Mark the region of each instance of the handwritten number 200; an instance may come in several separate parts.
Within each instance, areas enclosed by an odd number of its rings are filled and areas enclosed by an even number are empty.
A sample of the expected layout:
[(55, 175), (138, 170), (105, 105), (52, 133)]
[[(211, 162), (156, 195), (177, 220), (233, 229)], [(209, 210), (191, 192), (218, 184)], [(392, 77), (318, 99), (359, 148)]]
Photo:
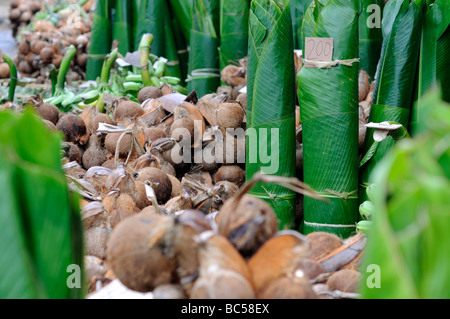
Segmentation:
[(308, 43), (309, 45), (312, 41), (312, 45), (309, 46), (311, 49), (307, 56), (310, 56), (315, 50), (316, 56), (323, 56), (328, 57), (331, 52), (331, 45), (327, 42), (324, 43), (324, 42), (320, 40), (317, 42), (313, 39), (309, 40)]

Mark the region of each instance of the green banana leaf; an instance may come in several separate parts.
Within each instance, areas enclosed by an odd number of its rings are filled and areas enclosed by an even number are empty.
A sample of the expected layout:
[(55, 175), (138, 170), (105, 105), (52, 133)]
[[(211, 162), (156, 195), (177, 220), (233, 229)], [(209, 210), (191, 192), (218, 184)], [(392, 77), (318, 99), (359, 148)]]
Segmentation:
[(234, 61), (237, 62), (242, 58), (247, 57), (248, 43), (248, 25), (250, 0), (220, 0), (220, 46), (219, 50), (220, 68), (221, 70)]
[[(352, 66), (338, 65), (328, 69), (310, 68), (303, 67), (297, 76), (298, 92), (303, 133), (303, 181), (329, 200), (326, 202), (304, 197), (304, 219), (301, 232), (325, 231), (334, 233), (342, 237), (348, 237), (355, 231), (358, 214), (357, 192), (358, 188), (358, 76), (359, 64), (353, 62)], [(315, 0), (307, 9), (302, 28), (302, 37), (313, 37), (334, 38), (333, 60), (344, 60), (358, 58), (358, 1), (339, 0), (319, 1)], [(346, 23), (335, 23), (338, 21)]]
[[(177, 77), (181, 76), (174, 34), (173, 34), (171, 18), (169, 12), (168, 3), (164, 0), (145, 0), (141, 2), (139, 21), (137, 28), (136, 38), (141, 39), (144, 34), (150, 33), (155, 37), (152, 46), (152, 53), (160, 57), (165, 57), (168, 61), (166, 65), (169, 72), (167, 75), (175, 76)], [(136, 43), (135, 49), (139, 50), (139, 43)]]
[(113, 40), (118, 40), (119, 44), (118, 46), (120, 54), (124, 56), (130, 51), (131, 47), (131, 36), (132, 26), (129, 17), (131, 9), (131, 1), (123, 0), (116, 0), (116, 5), (114, 21), (113, 28)]
[[(293, 46), (292, 25), (288, 1), (260, 0), (253, 0), (250, 8), (247, 77), (247, 132), (249, 136), (247, 140), (246, 177), (248, 181), (255, 173), (261, 171), (268, 174), (291, 177), (295, 175), (295, 71), (293, 55)], [(277, 213), (280, 229), (294, 228), (295, 208), (295, 195), (292, 191), (277, 185), (265, 185), (257, 184), (249, 193), (269, 202)], [(270, 163), (264, 158), (266, 154), (271, 157)], [(252, 139), (249, 132), (255, 133)]]
[(290, 2), (291, 16), (293, 27), (294, 45), (294, 49), (302, 50), (303, 45), (301, 33), (301, 29), (303, 21), (304, 16), (307, 9), (313, 0), (291, 0)]
[(189, 62), (188, 91), (196, 90), (198, 96), (201, 97), (206, 94), (215, 92), (220, 83), (220, 78), (218, 52), (219, 41), (216, 30), (214, 26), (214, 16), (211, 10), (213, 1), (201, 0), (194, 0), (194, 4), (193, 27), (190, 33), (190, 41)]
[(193, 12), (194, 0), (170, 0), (171, 10), (175, 19), (179, 23), (179, 27), (183, 35), (186, 42), (189, 43), (190, 41), (190, 32), (192, 28), (193, 23), (192, 18), (193, 20)]
[[(0, 194), (0, 266), (0, 298), (83, 298), (85, 291), (83, 268), (83, 246), (78, 201), (68, 190), (66, 179), (61, 167), (60, 156), (61, 135), (50, 132), (32, 110), (28, 109), (21, 115), (11, 112), (0, 112), (0, 186), (2, 190)], [(79, 288), (70, 288), (71, 265), (79, 265)]]
[[(398, 142), (376, 167), (370, 179), (376, 185), (372, 199), (375, 209), (372, 226), (368, 233), (368, 244), (361, 270), (364, 275), (361, 287), (362, 297), (390, 299), (397, 298), (450, 298), (450, 250), (450, 238), (448, 234), (450, 230), (450, 176), (448, 172), (450, 165), (450, 142), (448, 132), (450, 125), (450, 105), (440, 100), (440, 92), (432, 91), (424, 97), (422, 126), (420, 132), (412, 139), (406, 139)], [(374, 264), (380, 273), (367, 269), (375, 269)]]
[(384, 0), (361, 0), (361, 11), (359, 21), (359, 38), (360, 44), (359, 46), (360, 68), (364, 69), (369, 75), (371, 80), (373, 80), (375, 76), (377, 67), (380, 57), (383, 39), (381, 29), (381, 22), (382, 12), (385, 2)]
[(181, 85), (185, 87), (186, 83), (185, 81), (187, 77), (188, 71), (188, 64), (189, 58), (187, 41), (182, 32), (182, 28), (180, 22), (174, 16), (171, 12), (172, 22), (173, 34), (174, 34), (176, 50), (178, 57), (180, 72)]
[[(443, 88), (448, 86), (450, 79), (450, 6), (447, 0), (436, 0), (433, 4), (428, 6), (424, 19), (423, 26), (419, 62), (417, 97), (418, 101), (417, 106), (421, 104), (421, 97), (429, 90), (436, 86), (442, 84), (443, 87), (442, 91), (444, 100), (450, 103), (450, 90)], [(417, 109), (415, 106), (411, 119), (412, 130), (421, 117), (417, 113)]]
[(89, 80), (95, 81), (100, 74), (105, 57), (110, 52), (112, 41), (112, 24), (110, 18), (108, 0), (97, 0), (96, 2), (91, 32), (91, 38), (86, 71), (86, 79)]
[[(422, 0), (391, 0), (385, 6), (382, 23), (383, 44), (379, 67), (377, 73), (373, 100), (369, 117), (369, 122), (394, 121), (407, 128), (414, 99), (414, 86), (416, 75), (420, 45), (420, 38), (424, 5)], [(375, 154), (361, 169), (361, 183), (366, 184), (375, 164), (385, 155), (396, 141), (389, 137), (380, 143)], [(374, 142), (373, 137), (374, 129), (367, 129), (364, 147), (364, 154), (368, 151)], [(361, 187), (360, 196), (361, 201), (367, 200)]]
[(128, 21), (130, 21), (131, 27), (131, 33), (130, 35), (131, 39), (130, 44), (130, 48), (135, 48), (137, 44), (135, 44), (141, 40), (136, 38), (137, 30), (139, 19), (139, 10), (141, 2), (141, 0), (131, 0), (131, 9), (129, 10)]

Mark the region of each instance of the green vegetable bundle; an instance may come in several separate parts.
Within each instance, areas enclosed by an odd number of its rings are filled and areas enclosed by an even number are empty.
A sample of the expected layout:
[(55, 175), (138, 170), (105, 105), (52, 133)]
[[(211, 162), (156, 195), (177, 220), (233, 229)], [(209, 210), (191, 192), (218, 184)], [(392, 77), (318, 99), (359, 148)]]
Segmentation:
[(92, 25), (90, 46), (88, 56), (86, 74), (86, 79), (95, 81), (100, 75), (104, 60), (106, 56), (110, 51), (112, 42), (112, 27), (110, 18), (109, 1), (107, 0), (97, 0), (96, 2), (94, 15)]
[[(270, 0), (253, 0), (250, 9), (247, 78), (247, 132), (255, 133), (252, 140), (250, 135), (247, 142), (246, 177), (248, 181), (258, 170), (268, 174), (291, 177), (295, 175), (295, 72), (294, 68), (292, 26), (288, 1)], [(269, 202), (273, 207), (277, 214), (281, 228), (293, 228), (295, 214), (295, 194), (286, 188), (276, 185), (265, 185), (257, 184), (250, 193)], [(270, 164), (263, 158), (266, 154), (271, 157)]]
[[(382, 22), (383, 44), (379, 67), (377, 73), (374, 92), (374, 96), (368, 121), (378, 123), (385, 121), (390, 121), (399, 123), (407, 129), (414, 97), (414, 83), (416, 78), (418, 58), (420, 46), (420, 38), (422, 26), (423, 6), (422, 0), (391, 0), (386, 4)], [(361, 167), (361, 183), (367, 183), (370, 175), (377, 162), (385, 155), (395, 142), (392, 137), (388, 137), (380, 143), (374, 144), (373, 129), (368, 129), (366, 135), (364, 153), (370, 151), (375, 153), (370, 160)], [(373, 144), (376, 149), (371, 148)]]
[(233, 61), (236, 62), (240, 59), (247, 56), (248, 44), (248, 36), (249, 0), (220, 0), (220, 47), (219, 51), (220, 67), (222, 69)]
[(301, 119), (303, 130), (303, 154), (304, 182), (327, 198), (327, 202), (319, 201), (308, 197), (304, 198), (304, 212), (303, 233), (309, 233), (315, 231), (329, 231), (345, 238), (354, 232), (358, 216), (358, 201), (357, 197), (358, 181), (358, 79), (359, 64), (352, 59), (358, 58), (358, 14), (359, 6), (357, 0), (330, 0), (324, 4), (318, 1), (313, 2), (307, 10), (302, 29), (303, 37), (334, 38), (334, 49), (332, 60), (349, 60), (353, 62), (348, 65), (338, 64), (329, 68), (308, 68), (304, 66), (297, 76), (298, 94), (301, 111)]
[[(172, 26), (172, 22), (167, 2), (164, 0), (141, 0), (139, 22), (137, 28), (136, 39), (141, 39), (143, 35), (149, 33), (155, 37), (152, 46), (152, 53), (158, 56), (166, 58), (169, 61), (165, 64), (168, 70), (168, 75), (179, 77), (181, 76), (176, 46)], [(139, 43), (135, 42), (135, 50), (139, 49)]]
[(305, 12), (313, 0), (291, 0), (290, 3), (291, 15), (293, 27), (294, 45), (294, 49), (299, 49), (300, 51), (303, 47), (303, 44), (301, 36), (301, 29)]
[(214, 25), (214, 15), (212, 10), (214, 0), (194, 0), (193, 28), (191, 29), (190, 36), (189, 69), (188, 80), (188, 90), (191, 91), (195, 89), (199, 97), (201, 97), (206, 94), (215, 92), (220, 83), (220, 79), (218, 53), (217, 49), (219, 44), (219, 40)]
[[(419, 62), (418, 85), (417, 89), (418, 101), (418, 105), (420, 105), (422, 96), (432, 87), (440, 85), (448, 87), (448, 83), (450, 83), (450, 58), (449, 54), (450, 50), (450, 6), (447, 0), (437, 0), (428, 7), (425, 16), (423, 26)], [(413, 108), (413, 115), (411, 121), (414, 126), (420, 120), (420, 116), (417, 112), (416, 108)], [(444, 88), (442, 91), (444, 101), (450, 102), (450, 90)]]
[(398, 142), (376, 167), (371, 182), (375, 183), (371, 199), (374, 205), (373, 223), (368, 232), (369, 239), (362, 267), (364, 278), (361, 282), (362, 298), (404, 299), (417, 298), (450, 298), (450, 250), (450, 239), (448, 235), (450, 231), (450, 147), (448, 131), (450, 124), (450, 105), (440, 100), (440, 93), (433, 91), (425, 96), (421, 108), (423, 116), (417, 136)]
[(132, 1), (126, 0), (116, 0), (115, 7), (115, 14), (113, 28), (113, 39), (119, 42), (118, 48), (120, 53), (124, 56), (130, 51), (132, 42), (131, 43), (132, 37), (131, 38), (132, 27), (130, 19), (130, 13), (132, 9), (131, 5)]
[(57, 133), (49, 131), (32, 109), (28, 109), (22, 114), (0, 111), (0, 190), (0, 272), (0, 298), (35, 299), (50, 298), (54, 299), (83, 298), (85, 291), (82, 228), (78, 202), (68, 190), (67, 181), (61, 167), (60, 154), (61, 137)]
[(383, 39), (381, 29), (381, 16), (385, 1), (383, 0), (361, 0), (361, 11), (359, 21), (359, 39), (360, 43), (359, 46), (360, 68), (364, 69), (369, 75), (372, 80), (375, 76), (380, 57)]

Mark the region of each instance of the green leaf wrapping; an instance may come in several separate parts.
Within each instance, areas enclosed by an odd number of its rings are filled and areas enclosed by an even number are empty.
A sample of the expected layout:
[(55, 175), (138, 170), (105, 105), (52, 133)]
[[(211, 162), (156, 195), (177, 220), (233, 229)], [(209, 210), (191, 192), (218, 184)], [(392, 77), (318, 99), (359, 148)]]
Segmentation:
[(247, 56), (248, 44), (248, 34), (249, 0), (220, 0), (220, 47), (219, 51), (220, 69), (222, 69), (233, 61), (238, 62), (239, 59)]
[(193, 23), (192, 18), (193, 14), (193, 10), (194, 0), (170, 0), (171, 9), (175, 18), (179, 24), (180, 29), (186, 41), (189, 43), (190, 39), (190, 33)]
[[(423, 5), (420, 0), (416, 1), (406, 0), (393, 0), (386, 4), (382, 22), (383, 44), (379, 67), (375, 83), (374, 96), (369, 117), (369, 122), (393, 121), (408, 127), (409, 119), (414, 97), (414, 83), (416, 78), (421, 29), (422, 27)], [(389, 137), (380, 143), (376, 153), (361, 169), (361, 183), (366, 183), (376, 163), (385, 155), (396, 141)], [(364, 154), (370, 148), (374, 141), (373, 136), (374, 129), (367, 129), (364, 147)], [(361, 200), (365, 201), (365, 193), (361, 192)]]
[(188, 81), (188, 91), (196, 90), (198, 96), (201, 97), (209, 93), (215, 92), (220, 83), (220, 78), (218, 54), (218, 50), (219, 42), (214, 24), (214, 16), (212, 10), (214, 1), (200, 0), (194, 0), (194, 10), (193, 27), (190, 34), (189, 69)]
[(81, 232), (81, 220), (78, 206), (69, 193), (65, 176), (61, 168), (59, 151), (61, 138), (58, 134), (49, 131), (30, 109), (22, 115), (6, 112), (0, 113), (0, 186), (2, 190), (0, 194), (0, 260), (0, 298), (83, 298), (85, 288), (68, 288), (67, 280), (71, 273), (66, 271), (69, 265), (80, 265), (80, 284), (84, 287), (82, 239)]
[[(169, 71), (169, 75), (178, 77), (181, 76), (175, 40), (173, 32), (171, 19), (167, 2), (164, 0), (143, 0), (141, 3), (139, 21), (137, 28), (136, 38), (141, 39), (144, 34), (150, 33), (155, 37), (152, 46), (152, 53), (158, 56), (168, 59), (166, 66)], [(140, 43), (136, 43), (135, 49), (137, 50)]]
[(380, 57), (383, 39), (381, 29), (381, 20), (382, 11), (385, 3), (384, 0), (361, 0), (361, 12), (359, 20), (359, 46), (360, 68), (364, 69), (369, 75), (372, 80), (375, 76), (377, 67)]
[[(358, 180), (358, 77), (359, 63), (353, 63), (352, 67), (340, 65), (327, 69), (307, 68), (303, 67), (297, 76), (298, 92), (303, 130), (303, 166), (304, 182), (328, 198), (328, 202), (319, 201), (308, 197), (304, 197), (304, 221), (302, 231), (308, 233), (315, 231), (328, 231), (346, 238), (354, 232), (358, 216), (358, 202), (357, 198)], [(358, 1), (330, 0), (323, 5), (317, 2), (311, 4), (306, 13), (302, 29), (303, 37), (322, 37), (334, 39), (333, 61), (358, 58)]]
[(100, 75), (104, 60), (106, 56), (110, 51), (112, 40), (112, 27), (109, 12), (108, 0), (97, 0), (92, 25), (90, 46), (88, 56), (86, 74), (86, 79), (95, 81)]
[[(450, 105), (440, 100), (440, 93), (434, 91), (426, 95), (422, 104), (423, 112), (423, 126), (417, 136), (412, 139), (405, 139), (396, 144), (383, 160), (377, 164), (371, 181), (376, 185), (373, 198), (375, 209), (372, 226), (368, 234), (368, 243), (362, 267), (364, 278), (361, 283), (362, 298), (381, 298), (386, 299), (409, 298), (450, 298), (450, 271), (450, 256), (449, 252), (450, 240), (448, 234), (450, 230), (450, 176), (444, 172), (450, 167), (450, 147), (448, 131), (450, 124)], [(379, 288), (368, 287), (366, 283), (375, 283), (376, 274), (372, 271), (366, 273), (367, 266), (376, 264), (380, 271), (378, 279)]]
[(113, 26), (113, 39), (118, 40), (119, 44), (118, 48), (120, 53), (124, 56), (130, 51), (131, 45), (131, 37), (132, 27), (131, 22), (129, 19), (129, 11), (131, 11), (131, 1), (123, 0), (116, 0), (115, 19)]
[(291, 16), (293, 28), (294, 44), (294, 49), (299, 49), (300, 51), (303, 47), (303, 43), (301, 35), (301, 29), (305, 12), (313, 0), (291, 0), (290, 3)]
[[(450, 49), (450, 7), (447, 1), (438, 0), (428, 7), (424, 18), (420, 49), (418, 79), (417, 94), (418, 102), (413, 109), (413, 113), (411, 117), (411, 124), (413, 131), (421, 117), (417, 112), (417, 108), (421, 102), (421, 97), (430, 89), (441, 84), (448, 87), (450, 79), (450, 59), (449, 55)], [(448, 89), (442, 91), (444, 100), (450, 103), (450, 94)]]
[[(258, 171), (273, 175), (288, 176), (295, 176), (295, 72), (294, 68), (292, 26), (289, 5), (279, 1), (253, 0), (250, 7), (248, 60), (247, 73), (247, 131), (249, 135), (247, 142), (246, 173), (247, 181)], [(294, 227), (295, 209), (295, 195), (292, 191), (277, 185), (257, 184), (249, 193), (269, 202), (277, 214), (281, 230)], [(271, 155), (270, 164), (263, 158), (266, 154)]]

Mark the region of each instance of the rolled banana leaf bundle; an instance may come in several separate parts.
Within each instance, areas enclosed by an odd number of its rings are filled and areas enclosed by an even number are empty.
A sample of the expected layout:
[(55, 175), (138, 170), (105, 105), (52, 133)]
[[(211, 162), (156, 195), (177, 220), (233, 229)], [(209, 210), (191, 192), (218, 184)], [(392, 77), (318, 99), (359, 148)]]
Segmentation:
[[(416, 78), (420, 46), (424, 4), (421, 0), (391, 0), (385, 5), (382, 23), (383, 43), (380, 64), (377, 72), (373, 100), (369, 117), (369, 122), (379, 123), (386, 121), (396, 122), (407, 128), (414, 99), (414, 85)], [(394, 144), (395, 140), (389, 136), (380, 143), (374, 141), (373, 137), (374, 129), (367, 129), (364, 146), (364, 154), (370, 151), (371, 157), (361, 168), (361, 180), (362, 184), (368, 183), (371, 172), (375, 166)], [(360, 189), (361, 200), (366, 200), (365, 193)]]
[(293, 27), (294, 45), (294, 49), (301, 50), (303, 47), (301, 35), (301, 29), (305, 12), (313, 0), (290, 0), (290, 6), (292, 22)]
[(109, 7), (109, 0), (97, 0), (96, 2), (91, 32), (91, 38), (86, 71), (86, 79), (95, 81), (100, 75), (104, 60), (110, 51), (112, 42), (112, 26)]
[(175, 19), (179, 22), (179, 26), (182, 33), (188, 44), (190, 40), (190, 32), (192, 27), (193, 21), (192, 22), (193, 10), (194, 0), (170, 0), (170, 4), (171, 10)]
[(358, 16), (359, 4), (357, 0), (330, 0), (320, 2), (315, 0), (306, 11), (302, 31), (303, 37), (333, 38), (334, 51), (332, 55), (332, 62), (348, 62), (346, 66), (340, 63), (328, 68), (303, 67), (297, 76), (298, 92), (303, 133), (303, 166), (304, 182), (321, 194), (327, 201), (319, 201), (308, 197), (304, 197), (304, 219), (301, 232), (327, 231), (348, 238), (355, 230), (355, 225), (358, 219), (358, 201), (357, 197), (358, 185), (358, 77), (359, 68), (358, 62)]
[[(154, 36), (154, 41), (152, 45), (152, 53), (160, 57), (164, 57), (168, 60), (166, 64), (168, 71), (168, 75), (177, 77), (181, 76), (176, 46), (172, 26), (172, 20), (169, 12), (168, 3), (164, 0), (143, 0), (141, 3), (139, 13), (139, 22), (136, 31), (136, 39), (141, 39), (143, 35), (149, 33)], [(135, 43), (135, 49), (139, 49), (139, 43)]]
[(131, 38), (132, 27), (130, 17), (130, 12), (132, 9), (131, 5), (133, 1), (121, 0), (116, 0), (115, 7), (115, 14), (113, 28), (113, 40), (118, 40), (118, 48), (120, 53), (124, 56), (130, 51), (132, 42), (131, 43), (132, 37)]
[(428, 6), (424, 19), (419, 60), (419, 64), (417, 94), (418, 102), (413, 109), (413, 114), (411, 118), (412, 129), (415, 134), (415, 127), (422, 116), (418, 113), (417, 108), (422, 102), (421, 98), (426, 92), (435, 86), (442, 85), (442, 98), (446, 101), (450, 103), (450, 89), (444, 89), (450, 82), (450, 58), (449, 54), (450, 50), (450, 3), (445, 0), (437, 0)]
[(216, 92), (217, 88), (220, 84), (220, 78), (218, 52), (219, 41), (216, 30), (214, 26), (214, 22), (215, 18), (212, 10), (214, 1), (208, 0), (194, 0), (193, 19), (193, 26), (190, 33), (189, 72), (187, 80), (189, 91), (195, 90), (200, 98), (206, 94)]
[(371, 79), (374, 79), (377, 67), (380, 57), (383, 39), (381, 29), (381, 22), (382, 12), (385, 2), (384, 0), (361, 0), (361, 11), (359, 21), (359, 39), (360, 43), (359, 47), (360, 67), (368, 73)]
[[(293, 48), (292, 25), (289, 6), (289, 1), (269, 0), (253, 0), (250, 8), (247, 77), (247, 131), (248, 135), (246, 165), (246, 177), (248, 181), (255, 173), (261, 171), (267, 174), (291, 177), (295, 176), (295, 152), (296, 147), (295, 132), (295, 71), (293, 55)], [(295, 209), (295, 194), (286, 188), (276, 185), (264, 185), (258, 184), (249, 192), (254, 196), (266, 200), (271, 204), (277, 214), (280, 228), (285, 229), (294, 227)]]
[(250, 1), (248, 0), (220, 0), (220, 46), (219, 51), (220, 69), (222, 69), (233, 61), (236, 62), (240, 59), (247, 56), (248, 44), (248, 25)]

